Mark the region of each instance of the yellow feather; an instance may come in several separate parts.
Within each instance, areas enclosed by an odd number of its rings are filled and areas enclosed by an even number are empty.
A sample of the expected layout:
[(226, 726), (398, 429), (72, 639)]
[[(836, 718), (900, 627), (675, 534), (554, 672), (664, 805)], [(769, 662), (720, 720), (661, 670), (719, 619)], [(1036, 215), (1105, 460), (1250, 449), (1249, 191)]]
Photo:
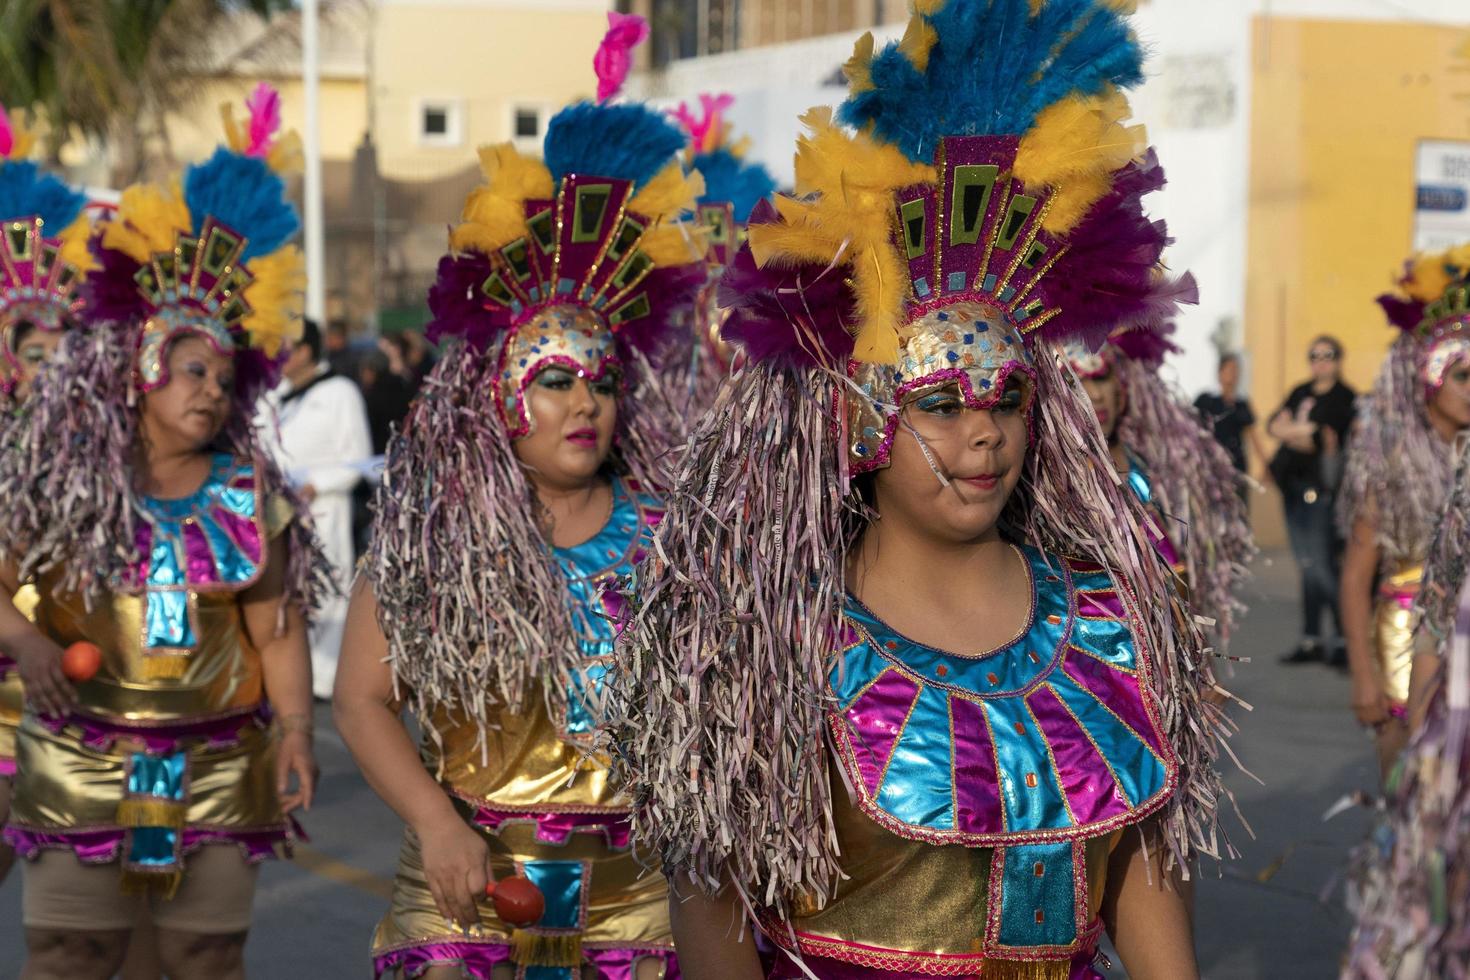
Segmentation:
[(88, 245), (88, 240), (91, 233), (91, 221), (84, 211), (66, 228), (58, 236), (61, 242), (60, 256), (62, 260), (84, 273), (97, 267)]
[(248, 146), (248, 136), (242, 132), (236, 122), (233, 103), (226, 101), (220, 104), (220, 111), (225, 137), (225, 145), (235, 153), (243, 154)]
[(855, 95), (874, 89), (874, 84), (871, 77), (871, 65), (874, 55), (875, 40), (871, 32), (867, 32), (855, 43), (853, 55), (843, 66), (843, 72), (849, 83), (849, 94)]
[(937, 30), (922, 17), (916, 14), (909, 21), (904, 35), (899, 44), (899, 49), (921, 74), (927, 70), (930, 54), (938, 39)]
[(1146, 134), (1142, 126), (1126, 127), (1121, 123), (1131, 112), (1125, 96), (1111, 85), (1102, 95), (1066, 98), (1041, 112), (1034, 127), (1020, 140), (1014, 173), (1030, 188), (1053, 187), (1057, 192), (1043, 227), (1058, 235), (1070, 231), (1111, 185), (1111, 175), (1146, 149)]
[(141, 263), (146, 261), (151, 253), (173, 249), (178, 233), (192, 231), (190, 215), (182, 196), (178, 180), (174, 178), (166, 186), (147, 184), (133, 185), (123, 191), (117, 213), (104, 224), (103, 246), (120, 250)]
[(550, 173), (541, 160), (521, 154), (510, 142), (482, 147), (478, 151), (482, 171), (493, 190), (509, 199), (528, 200), (548, 200), (554, 195), (554, 183)]
[(12, 146), (9, 154), (0, 159), (24, 160), (30, 156), (35, 143), (35, 136), (25, 124), (23, 113), (18, 109), (11, 109), (8, 116), (12, 133)]
[(915, 13), (930, 17), (936, 15), (946, 4), (949, 0), (913, 0), (912, 7)]
[(1105, 7), (1109, 8), (1122, 15), (1127, 16), (1136, 13), (1138, 8), (1138, 0), (1100, 0), (1101, 4)]
[(627, 205), (628, 210), (654, 220), (670, 217), (693, 210), (699, 195), (703, 193), (704, 183), (702, 175), (696, 171), (685, 174), (678, 160), (668, 164), (635, 195)]
[(645, 232), (637, 247), (653, 260), (655, 266), (660, 268), (692, 264), (704, 260), (708, 247), (708, 231), (706, 227), (687, 222), (661, 224)]
[[(1463, 280), (1470, 267), (1470, 242), (1439, 253), (1421, 253), (1411, 260), (1407, 275), (1400, 285), (1405, 294), (1416, 301), (1427, 304), (1437, 302), (1451, 286)], [(1450, 267), (1458, 270), (1458, 274), (1452, 273)]]
[(304, 172), (304, 152), (300, 136), (294, 129), (281, 135), (268, 153), (266, 160), (269, 167), (278, 174), (292, 175)]
[(487, 181), (470, 192), (461, 214), (461, 223), (450, 232), (450, 249), (457, 252), (473, 251), (487, 254), (528, 234), (525, 223), (525, 201), (530, 200), (547, 200), (553, 196), (553, 182), (549, 172), (540, 160), (522, 155), (509, 143), (480, 147), (480, 165)]
[(249, 334), (251, 344), (271, 356), (278, 354), (284, 340), (297, 340), (301, 336), (305, 272), (302, 254), (296, 246), (288, 245), (268, 255), (257, 257), (245, 265), (256, 279), (245, 289), (244, 295), (254, 311), (244, 319), (243, 325)]

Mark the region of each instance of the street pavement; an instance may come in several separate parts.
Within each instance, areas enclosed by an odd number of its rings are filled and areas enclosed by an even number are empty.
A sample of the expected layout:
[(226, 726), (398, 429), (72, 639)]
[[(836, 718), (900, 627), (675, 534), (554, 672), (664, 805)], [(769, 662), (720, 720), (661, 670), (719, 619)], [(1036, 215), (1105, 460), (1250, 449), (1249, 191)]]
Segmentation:
[[(1351, 924), (1342, 908), (1340, 878), (1349, 850), (1363, 837), (1370, 821), (1357, 809), (1324, 823), (1322, 815), (1345, 794), (1374, 787), (1377, 775), (1370, 743), (1350, 719), (1347, 678), (1323, 666), (1279, 666), (1276, 657), (1294, 642), (1298, 631), (1295, 570), (1288, 555), (1260, 559), (1246, 597), (1252, 607), (1232, 651), (1253, 661), (1237, 665), (1227, 684), (1255, 710), (1237, 713), (1241, 730), (1232, 747), (1264, 786), (1229, 766), (1228, 782), (1255, 835), (1251, 837), (1231, 815), (1224, 822), (1241, 857), (1206, 872), (1197, 894), (1197, 940), (1203, 974), (1207, 980), (1303, 980), (1333, 977)], [(400, 836), (400, 823), (361, 780), (323, 705), (317, 711), (318, 752), (323, 774), (315, 807), (302, 819), (312, 841), (299, 847), (295, 863), (268, 862), (260, 878), (255, 924), (247, 950), (249, 973), (256, 980), (328, 980), (369, 977), (368, 943), (375, 923), (386, 907)], [(0, 886), (0, 980), (18, 978), (21, 949), (19, 874)], [(1109, 979), (1125, 976), (1120, 965), (1113, 967)]]

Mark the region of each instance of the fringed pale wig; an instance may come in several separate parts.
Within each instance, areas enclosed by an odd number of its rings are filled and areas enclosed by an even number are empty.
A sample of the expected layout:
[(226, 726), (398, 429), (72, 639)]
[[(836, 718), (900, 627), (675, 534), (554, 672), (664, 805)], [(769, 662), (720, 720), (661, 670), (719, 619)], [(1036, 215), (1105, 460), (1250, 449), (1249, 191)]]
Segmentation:
[(799, 894), (824, 903), (840, 873), (824, 749), (829, 672), (844, 601), (844, 556), (867, 517), (852, 477), (884, 466), (902, 401), (916, 390), (955, 383), (974, 409), (992, 405), (1009, 373), (1021, 371), (1033, 388), (1030, 453), (1002, 523), (1011, 540), (1101, 562), (1120, 583), (1155, 671), (1148, 679), (1163, 706), (1162, 723), (1181, 761), (1182, 784), (1160, 817), (1174, 861), (1221, 851), (1215, 809), (1226, 793), (1213, 763), (1229, 721), (1203, 697), (1212, 684), (1203, 636), (1182, 609), (1144, 530), (1144, 511), (1118, 483), (1086, 398), (1055, 357), (1031, 354), (1037, 343), (1079, 336), (1099, 345), (1113, 329), (1172, 314), (1177, 285), (1159, 275), (1166, 230), (1145, 216), (1140, 201), (1143, 133), (1124, 124), (1129, 108), (1120, 88), (1141, 80), (1140, 49), (1111, 3), (1022, 0), (923, 0), (902, 42), (877, 55), (868, 36), (847, 68), (852, 94), (841, 110), (844, 131), (827, 110), (812, 110), (797, 152), (797, 195), (755, 208), (748, 243), (726, 272), (720, 300), (731, 312), (723, 334), (748, 359), (691, 435), (654, 551), (626, 593), (635, 606), (623, 630), (613, 737), (615, 772), (635, 791), (635, 831), (661, 851), (665, 863), (713, 890), (728, 878), (750, 904), (788, 909)]
[(590, 378), (615, 370), (623, 379), (613, 466), (645, 487), (658, 483), (672, 437), (650, 425), (650, 401), (662, 396), (656, 366), (674, 326), (706, 279), (703, 235), (679, 218), (693, 209), (701, 184), (684, 173), (677, 158), (685, 138), (668, 119), (642, 106), (581, 103), (560, 111), (547, 129), (544, 164), (503, 145), (480, 152), (486, 182), (470, 194), (429, 296), (431, 337), (448, 345), (392, 444), (378, 499), (367, 573), (377, 599), (395, 680), (432, 732), (434, 718), (470, 719), (483, 730), (492, 707), (517, 711), (536, 682), (554, 712), (579, 667), (578, 630), (560, 573), (540, 531), (540, 507), (512, 444), (534, 427), (524, 389), (544, 366), (557, 363)]

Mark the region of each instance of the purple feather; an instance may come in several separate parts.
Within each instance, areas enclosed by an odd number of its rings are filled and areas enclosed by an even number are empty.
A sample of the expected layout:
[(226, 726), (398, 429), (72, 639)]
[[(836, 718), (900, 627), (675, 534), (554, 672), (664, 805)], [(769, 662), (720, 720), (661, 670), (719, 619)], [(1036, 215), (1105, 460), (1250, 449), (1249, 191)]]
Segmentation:
[(1042, 337), (1052, 342), (1076, 338), (1093, 345), (1113, 329), (1169, 320), (1176, 314), (1179, 303), (1189, 301), (1191, 277), (1173, 282), (1156, 274), (1164, 248), (1170, 243), (1165, 222), (1150, 220), (1143, 210), (1142, 197), (1164, 186), (1164, 174), (1152, 149), (1142, 160), (1131, 163), (1116, 173), (1112, 189), (1089, 212), (1067, 237), (1069, 247), (1039, 288), (1048, 306), (1059, 307), (1062, 312), (1041, 328)]
[(1110, 343), (1124, 358), (1152, 367), (1160, 366), (1169, 354), (1180, 353), (1181, 349), (1170, 339), (1177, 329), (1173, 323), (1168, 323), (1157, 329), (1138, 329), (1122, 331), (1111, 338)]
[(99, 267), (88, 273), (81, 286), (87, 320), (92, 322), (107, 321), (118, 323), (131, 323), (146, 316), (147, 307), (134, 277), (141, 265), (122, 251), (101, 247), (101, 234), (96, 234), (89, 240), (89, 247)]
[[(747, 243), (726, 269), (719, 287), (718, 303), (731, 312), (720, 335), (755, 362), (800, 369), (829, 364), (844, 365), (854, 349), (853, 336), (846, 325), (854, 320), (854, 301), (843, 270), (815, 264), (758, 267)], [(763, 200), (751, 215), (752, 226), (779, 221), (774, 206)]]
[(1383, 294), (1378, 297), (1377, 301), (1391, 324), (1406, 332), (1413, 332), (1423, 319), (1425, 312), (1425, 304), (1393, 294)]
[(453, 337), (461, 337), (476, 351), (485, 352), (510, 325), (509, 312), (499, 314), (488, 309), (479, 297), (480, 286), (490, 277), (492, 270), (489, 259), (478, 253), (468, 253), (461, 255), (446, 255), (439, 261), (437, 277), (428, 294), (428, 305), (433, 316), (426, 328), (426, 337), (436, 344)]

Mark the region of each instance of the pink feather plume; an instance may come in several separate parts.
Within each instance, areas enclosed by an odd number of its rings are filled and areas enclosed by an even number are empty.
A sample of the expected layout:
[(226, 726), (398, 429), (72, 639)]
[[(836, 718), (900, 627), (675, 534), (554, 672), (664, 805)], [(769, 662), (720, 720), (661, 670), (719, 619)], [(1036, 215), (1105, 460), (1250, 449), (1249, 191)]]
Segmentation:
[(612, 11), (608, 11), (609, 28), (594, 57), (594, 70), (598, 78), (597, 98), (599, 103), (608, 101), (619, 93), (631, 69), (632, 64), (631, 51), (649, 36), (649, 26), (646, 20), (638, 15), (627, 15)]
[(14, 146), (14, 136), (7, 109), (4, 105), (0, 103), (0, 158), (8, 157)]
[(718, 147), (723, 132), (723, 113), (735, 102), (732, 94), (711, 95), (706, 93), (699, 96), (703, 114), (702, 118), (695, 116), (685, 102), (670, 112), (690, 135), (693, 151), (697, 153), (709, 153)]
[(268, 156), (274, 144), (274, 137), (281, 125), (280, 102), (279, 92), (267, 83), (261, 82), (244, 103), (250, 114), (246, 156), (261, 158)]

